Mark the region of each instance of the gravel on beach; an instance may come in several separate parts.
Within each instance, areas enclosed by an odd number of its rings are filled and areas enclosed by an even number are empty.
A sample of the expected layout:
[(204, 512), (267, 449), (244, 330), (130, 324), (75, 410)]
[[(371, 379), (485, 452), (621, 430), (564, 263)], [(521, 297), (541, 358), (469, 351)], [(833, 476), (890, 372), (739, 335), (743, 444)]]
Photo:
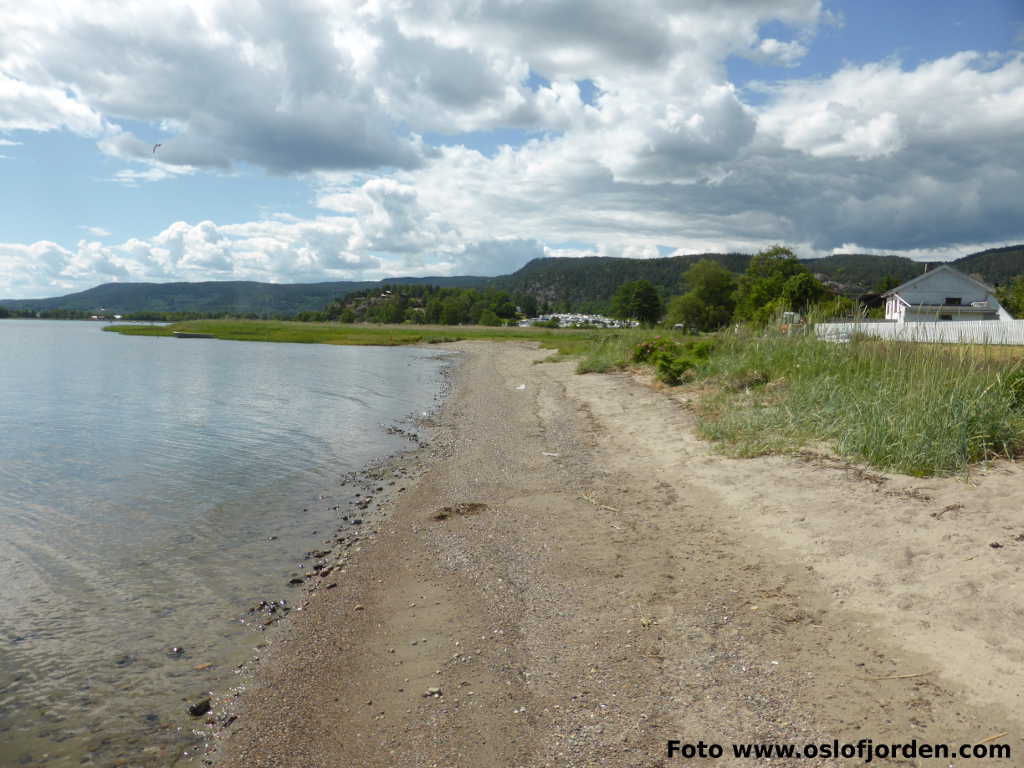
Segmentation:
[[(970, 675), (912, 639), (913, 617), (886, 618), (871, 606), (869, 588), (828, 569), (837, 556), (823, 547), (785, 547), (766, 518), (784, 502), (764, 497), (775, 483), (789, 489), (784, 514), (788, 522), (844, 497), (881, 506), (896, 500), (852, 472), (785, 456), (745, 463), (720, 457), (695, 438), (686, 399), (657, 391), (631, 375), (576, 376), (573, 363), (538, 363), (550, 353), (522, 343), (459, 343), (452, 393), (428, 429), (430, 440), (389, 469), (402, 482), (383, 487), (387, 509), (327, 556), (307, 592), (237, 689), (214, 696), (207, 761), (221, 768), (450, 767), (754, 765), (765, 761), (732, 757), (732, 743), (902, 742), (973, 743), (1007, 730), (1015, 749), (1020, 742), (1019, 684), (971, 688)], [(687, 760), (667, 756), (667, 741), (724, 745), (724, 757)], [(774, 758), (766, 765), (851, 766), (850, 760)], [(1011, 765), (1011, 761), (971, 760), (970, 765)], [(891, 479), (888, 490), (910, 488), (907, 480)]]

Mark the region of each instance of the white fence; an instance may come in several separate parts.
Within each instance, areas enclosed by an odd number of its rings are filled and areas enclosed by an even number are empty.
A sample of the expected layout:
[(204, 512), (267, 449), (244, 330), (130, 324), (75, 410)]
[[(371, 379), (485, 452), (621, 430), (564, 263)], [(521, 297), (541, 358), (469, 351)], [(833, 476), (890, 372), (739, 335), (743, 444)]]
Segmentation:
[(848, 341), (855, 333), (893, 340), (940, 343), (963, 343), (1009, 345), (1024, 345), (1024, 320), (1004, 321), (910, 322), (903, 323), (887, 322), (865, 323), (820, 323), (815, 326), (816, 335), (826, 340), (841, 342)]

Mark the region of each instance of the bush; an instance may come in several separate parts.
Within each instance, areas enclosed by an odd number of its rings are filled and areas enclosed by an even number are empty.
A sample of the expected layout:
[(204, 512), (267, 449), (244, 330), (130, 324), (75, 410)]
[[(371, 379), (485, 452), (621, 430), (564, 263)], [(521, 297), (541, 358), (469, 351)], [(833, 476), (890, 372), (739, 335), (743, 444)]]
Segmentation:
[(663, 383), (674, 386), (680, 383), (704, 361), (708, 359), (714, 347), (714, 341), (708, 340), (682, 342), (666, 337), (659, 336), (641, 342), (633, 349), (632, 358), (633, 363), (648, 363), (654, 365), (656, 378)]

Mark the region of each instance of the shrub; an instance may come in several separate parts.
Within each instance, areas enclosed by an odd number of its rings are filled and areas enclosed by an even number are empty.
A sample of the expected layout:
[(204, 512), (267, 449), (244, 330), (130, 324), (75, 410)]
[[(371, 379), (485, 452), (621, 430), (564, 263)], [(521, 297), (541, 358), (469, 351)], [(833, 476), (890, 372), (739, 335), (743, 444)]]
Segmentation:
[(680, 383), (704, 361), (708, 359), (714, 347), (714, 341), (708, 340), (682, 342), (666, 337), (658, 336), (641, 342), (633, 349), (632, 358), (633, 363), (648, 363), (654, 365), (656, 378), (663, 383), (673, 386)]

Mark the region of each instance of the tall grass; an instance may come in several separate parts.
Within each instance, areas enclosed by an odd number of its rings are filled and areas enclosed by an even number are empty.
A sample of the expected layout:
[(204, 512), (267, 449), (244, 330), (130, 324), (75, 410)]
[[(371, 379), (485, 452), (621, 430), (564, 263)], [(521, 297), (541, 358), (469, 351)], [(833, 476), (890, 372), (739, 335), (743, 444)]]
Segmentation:
[(1024, 451), (1024, 420), (1019, 383), (1022, 377), (1020, 363), (981, 353), (975, 348), (937, 348), (930, 345), (861, 339), (845, 344), (825, 343), (812, 335), (796, 336), (741, 334), (724, 333), (703, 371), (717, 393), (703, 399), (700, 427), (705, 437), (721, 441), (735, 454), (748, 456), (790, 450), (815, 442), (827, 443), (839, 453), (856, 457), (876, 467), (920, 476), (964, 472), (973, 463), (995, 457), (1012, 457)]
[[(656, 334), (649, 329), (635, 328), (609, 331), (591, 341), (588, 346), (581, 351), (581, 359), (577, 368), (577, 373), (603, 373), (628, 367), (632, 360), (634, 350), (640, 343), (649, 339)], [(667, 336), (667, 331), (661, 333)]]

